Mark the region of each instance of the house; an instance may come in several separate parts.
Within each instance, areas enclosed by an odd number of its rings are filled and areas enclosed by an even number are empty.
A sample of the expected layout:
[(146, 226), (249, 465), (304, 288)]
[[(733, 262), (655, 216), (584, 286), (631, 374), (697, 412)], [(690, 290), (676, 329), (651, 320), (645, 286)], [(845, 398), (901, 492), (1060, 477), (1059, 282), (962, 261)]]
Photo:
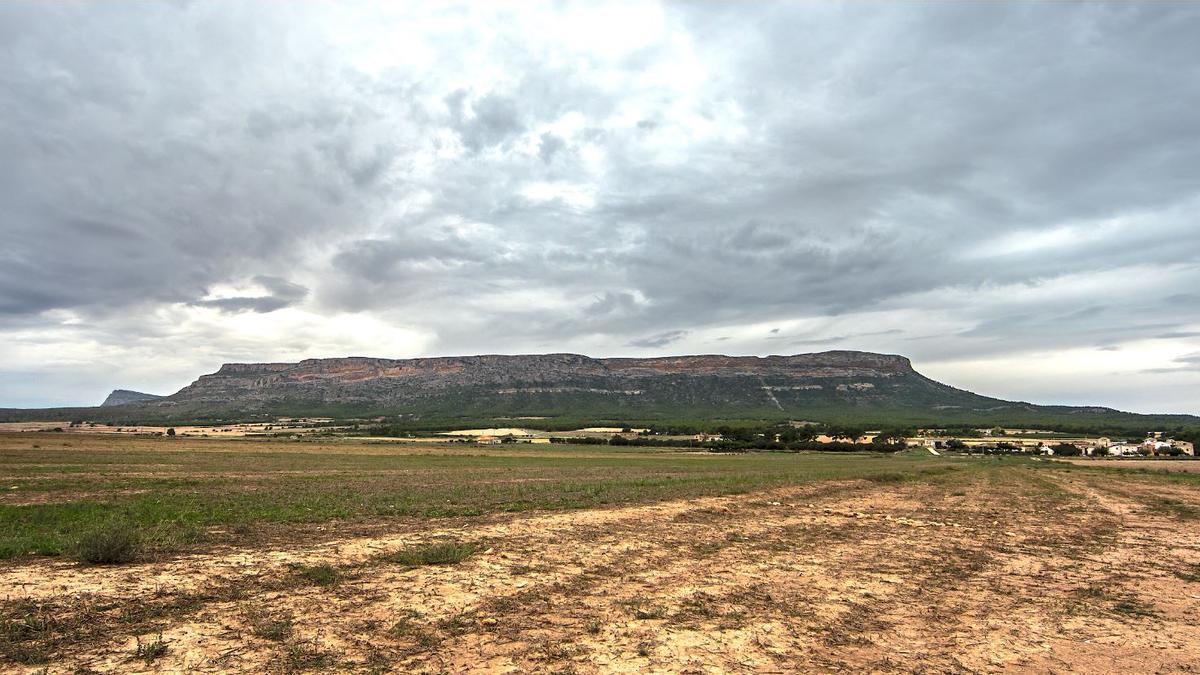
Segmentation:
[(815, 437), (816, 442), (823, 443), (846, 442), (851, 442), (857, 444), (869, 444), (874, 440), (875, 436), (873, 435), (865, 435), (852, 439), (845, 437), (837, 437), (821, 434)]
[(501, 444), (502, 440), (496, 437), (484, 435), (477, 437), (476, 442), (481, 445), (494, 445)]
[(1121, 442), (1112, 444), (1108, 447), (1109, 455), (1112, 456), (1126, 456), (1139, 454), (1141, 447), (1127, 443)]
[(1173, 445), (1184, 453), (1191, 456), (1195, 456), (1195, 448), (1194, 443), (1182, 441), (1173, 441)]
[(1164, 455), (1169, 454), (1172, 446), (1171, 443), (1154, 439), (1148, 439), (1142, 443), (1141, 448), (1151, 455)]
[(724, 440), (722, 434), (710, 434), (701, 432), (697, 434), (693, 437), (696, 442), (718, 442)]

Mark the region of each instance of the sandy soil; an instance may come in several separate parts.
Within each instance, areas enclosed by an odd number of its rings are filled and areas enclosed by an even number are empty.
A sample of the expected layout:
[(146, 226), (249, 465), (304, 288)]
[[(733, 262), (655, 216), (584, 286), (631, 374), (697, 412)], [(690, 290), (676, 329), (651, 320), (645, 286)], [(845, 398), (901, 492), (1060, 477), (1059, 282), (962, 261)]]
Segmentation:
[[(289, 672), (303, 669), (360, 672), (1010, 672), (1200, 672), (1200, 526), (1148, 507), (1157, 498), (1200, 504), (1196, 488), (1025, 468), (945, 482), (835, 482), (752, 494), (613, 509), (497, 517), (475, 525), (346, 538), (328, 543), (216, 552), (152, 564), (107, 568), (41, 560), (0, 565), (7, 606), (39, 607), (62, 626), (84, 616), (72, 638), (57, 646), (47, 672)], [(480, 542), (480, 552), (455, 565), (409, 568), (377, 560), (376, 555), (415, 544), (446, 540)], [(337, 564), (343, 580), (330, 587), (306, 585), (289, 565)], [(138, 639), (148, 645), (160, 629), (166, 652), (151, 662), (135, 656)]]

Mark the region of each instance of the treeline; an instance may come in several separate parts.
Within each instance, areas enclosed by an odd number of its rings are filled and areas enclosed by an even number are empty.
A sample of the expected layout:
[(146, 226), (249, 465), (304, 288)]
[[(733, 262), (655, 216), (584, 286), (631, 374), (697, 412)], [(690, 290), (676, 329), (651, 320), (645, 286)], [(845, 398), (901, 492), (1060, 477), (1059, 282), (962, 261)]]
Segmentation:
[(759, 451), (796, 452), (806, 450), (836, 452), (867, 451), (894, 452), (905, 447), (899, 443), (888, 444), (884, 443), (858, 444), (850, 442), (838, 441), (824, 443), (813, 440), (783, 443), (765, 439), (743, 440), (697, 441), (693, 439), (680, 440), (646, 436), (632, 437), (614, 436), (610, 438), (589, 437), (585, 438), (563, 437), (550, 437), (551, 443), (582, 445), (688, 448), (702, 449), (714, 452), (738, 452)]
[[(669, 436), (689, 435), (678, 427), (652, 427), (637, 435), (614, 435), (608, 438), (594, 437), (583, 438), (565, 437), (551, 437), (551, 443), (651, 447), (687, 447), (717, 451), (769, 451), (792, 452), (804, 450), (837, 451), (870, 451), (893, 452), (904, 447), (904, 440), (913, 434), (914, 430), (900, 428), (884, 430), (875, 436), (872, 443), (855, 443), (866, 433), (863, 428), (820, 425), (795, 426), (788, 424), (777, 424), (758, 428), (748, 427), (717, 426), (696, 433), (720, 438), (706, 440), (669, 438)], [(822, 443), (816, 439), (826, 435), (834, 440)]]

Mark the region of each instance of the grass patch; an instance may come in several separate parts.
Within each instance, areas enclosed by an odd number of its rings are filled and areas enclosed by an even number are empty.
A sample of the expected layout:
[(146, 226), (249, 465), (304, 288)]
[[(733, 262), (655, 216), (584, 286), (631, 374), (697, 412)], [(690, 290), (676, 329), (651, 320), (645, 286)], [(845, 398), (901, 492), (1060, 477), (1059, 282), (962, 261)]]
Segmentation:
[(310, 642), (294, 642), (285, 646), (280, 659), (281, 670), (286, 673), (291, 673), (315, 670), (328, 670), (333, 668), (335, 660), (333, 654)]
[(445, 542), (434, 544), (410, 547), (382, 555), (378, 558), (383, 561), (413, 567), (432, 565), (447, 565), (456, 564), (468, 558), (478, 550), (478, 544), (469, 543)]
[(168, 651), (167, 643), (164, 640), (160, 631), (155, 639), (143, 642), (140, 636), (136, 636), (136, 644), (134, 658), (140, 659), (150, 663), (164, 656)]
[(1195, 520), (1200, 519), (1200, 507), (1183, 501), (1171, 498), (1154, 496), (1146, 496), (1139, 498), (1152, 512), (1173, 517), (1182, 520)]
[(337, 568), (329, 564), (312, 565), (292, 564), (290, 567), (296, 575), (305, 581), (313, 585), (328, 587), (337, 585), (341, 579), (341, 574)]
[(275, 642), (284, 642), (293, 636), (294, 628), (294, 617), (290, 614), (274, 617), (259, 611), (251, 609), (246, 612), (246, 620), (252, 634), (260, 638)]

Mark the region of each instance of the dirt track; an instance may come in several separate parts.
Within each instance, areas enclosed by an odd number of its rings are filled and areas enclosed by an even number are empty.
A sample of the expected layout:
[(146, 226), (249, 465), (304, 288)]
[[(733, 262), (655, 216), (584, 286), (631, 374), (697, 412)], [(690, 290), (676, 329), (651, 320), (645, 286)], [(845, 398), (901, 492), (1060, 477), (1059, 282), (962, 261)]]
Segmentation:
[[(1200, 659), (1200, 525), (1156, 504), (1200, 505), (1196, 488), (1023, 468), (899, 483), (838, 482), (754, 494), (615, 509), (499, 517), (467, 530), (431, 530), (264, 551), (227, 551), (154, 564), (109, 569), (39, 561), (0, 567), (0, 583), (10, 597), (65, 624), (84, 616), (73, 638), (58, 647), (48, 671), (294, 671), (692, 672), (971, 671), (1196, 672)], [(482, 542), (482, 551), (454, 566), (409, 569), (372, 560), (374, 555), (415, 543), (444, 539)], [(344, 579), (333, 587), (302, 585), (288, 563), (339, 565)], [(136, 632), (147, 643), (160, 626), (167, 653), (151, 664), (133, 657)], [(276, 634), (262, 627), (290, 626)]]

